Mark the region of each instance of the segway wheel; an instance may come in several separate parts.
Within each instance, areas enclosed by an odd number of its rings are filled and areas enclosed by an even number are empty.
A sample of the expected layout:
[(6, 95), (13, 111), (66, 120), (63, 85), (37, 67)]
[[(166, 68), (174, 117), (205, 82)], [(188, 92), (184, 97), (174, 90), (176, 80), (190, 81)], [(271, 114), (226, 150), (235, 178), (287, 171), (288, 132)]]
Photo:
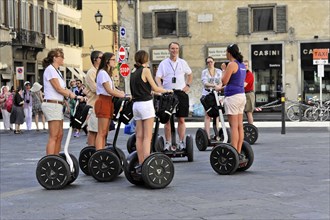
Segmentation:
[(127, 143), (127, 149), (128, 153), (133, 153), (131, 152), (136, 151), (136, 137), (135, 133), (133, 134), (128, 138)]
[(191, 135), (187, 135), (186, 138), (186, 149), (188, 160), (188, 162), (193, 162), (194, 158), (193, 145), (193, 137), (192, 139)]
[(164, 150), (164, 143), (165, 145), (164, 137), (162, 136), (158, 136), (156, 140), (155, 147), (155, 151), (158, 152), (163, 152)]
[(254, 144), (258, 138), (258, 131), (257, 127), (252, 124), (246, 123), (243, 124), (244, 134), (244, 140), (246, 141), (250, 144)]
[(221, 175), (228, 175), (233, 173), (237, 170), (239, 163), (239, 157), (237, 152), (236, 149), (229, 144), (223, 143), (221, 143), (212, 149), (212, 151), (210, 155), (210, 162), (212, 167), (214, 171)]
[(46, 189), (50, 190), (55, 189), (60, 189), (64, 188), (67, 184), (69, 180), (71, 175), (69, 166), (65, 159), (57, 155), (50, 155), (43, 157), (38, 163), (36, 170), (36, 176), (39, 183), (42, 186)]
[(241, 154), (243, 154), (245, 158), (245, 161), (240, 161), (239, 165), (239, 169), (238, 167), (237, 171), (244, 171), (250, 168), (253, 163), (254, 159), (254, 154), (251, 146), (248, 142), (244, 141), (243, 140), (242, 151), (241, 149)]
[(119, 170), (121, 168), (119, 159), (116, 154), (107, 149), (103, 149), (96, 152), (92, 155), (89, 161), (89, 171), (90, 173), (97, 181), (102, 182), (109, 182), (111, 181), (118, 176)]
[(82, 172), (86, 175), (90, 175), (88, 164), (90, 158), (96, 151), (95, 147), (93, 146), (88, 146), (84, 148), (83, 148), (80, 153), (79, 158), (79, 165)]
[[(220, 141), (224, 142), (222, 141), (224, 141), (224, 136), (222, 128), (219, 128), (219, 133)], [(230, 143), (231, 141), (231, 137), (230, 128), (226, 128), (227, 133), (228, 137), (228, 139), (227, 143)]]
[[(74, 168), (74, 173), (71, 173), (71, 169), (69, 169), (71, 174), (71, 176), (67, 184), (68, 185), (72, 183), (78, 178), (79, 174), (79, 164), (77, 159), (74, 155), (70, 154), (69, 154), (73, 162)], [(66, 160), (66, 157), (64, 153), (60, 153), (59, 155)]]
[(151, 188), (154, 189), (159, 189), (164, 188), (169, 185), (172, 181), (174, 176), (174, 166), (172, 160), (167, 156), (161, 153), (157, 152), (152, 154), (148, 157), (145, 160), (142, 165), (142, 178), (146, 185)]
[(196, 133), (195, 139), (196, 145), (199, 151), (205, 151), (207, 148), (209, 144), (209, 142), (207, 134), (205, 130), (201, 128), (199, 128)]
[[(119, 175), (124, 171), (123, 168), (125, 165), (126, 167), (126, 157), (125, 153), (121, 149), (117, 147), (116, 149), (119, 155), (121, 163), (121, 167), (120, 167), (118, 175)], [(113, 147), (112, 146), (110, 147), (105, 148), (109, 150), (111, 151), (116, 154), (116, 153)]]
[(125, 175), (128, 181), (133, 184), (136, 185), (144, 185), (144, 182), (142, 178), (141, 174), (136, 173), (135, 168), (139, 163), (138, 162), (138, 156), (136, 151), (135, 151), (128, 155), (127, 159), (127, 163), (125, 167), (124, 166)]

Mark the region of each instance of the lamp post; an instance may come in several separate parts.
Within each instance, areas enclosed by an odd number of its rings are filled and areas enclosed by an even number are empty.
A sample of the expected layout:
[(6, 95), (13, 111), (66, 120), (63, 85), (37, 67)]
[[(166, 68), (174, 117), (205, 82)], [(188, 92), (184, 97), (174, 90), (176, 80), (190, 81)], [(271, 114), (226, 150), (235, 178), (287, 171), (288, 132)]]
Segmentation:
[(101, 29), (106, 29), (111, 31), (113, 32), (117, 32), (118, 30), (118, 25), (115, 23), (114, 23), (111, 25), (101, 25), (103, 17), (104, 16), (100, 13), (99, 9), (95, 15), (94, 15), (96, 23), (98, 24), (98, 29), (99, 31), (101, 27)]

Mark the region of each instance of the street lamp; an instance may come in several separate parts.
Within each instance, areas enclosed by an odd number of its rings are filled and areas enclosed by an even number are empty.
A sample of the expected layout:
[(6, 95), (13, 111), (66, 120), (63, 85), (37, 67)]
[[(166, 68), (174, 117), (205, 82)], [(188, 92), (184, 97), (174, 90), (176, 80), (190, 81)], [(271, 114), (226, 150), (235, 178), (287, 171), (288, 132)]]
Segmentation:
[(109, 30), (113, 32), (117, 32), (118, 30), (118, 25), (115, 23), (114, 23), (111, 25), (101, 25), (103, 17), (103, 16), (100, 12), (99, 10), (98, 10), (94, 17), (95, 17), (95, 20), (98, 25), (98, 29), (99, 31), (101, 27), (101, 29), (105, 29)]

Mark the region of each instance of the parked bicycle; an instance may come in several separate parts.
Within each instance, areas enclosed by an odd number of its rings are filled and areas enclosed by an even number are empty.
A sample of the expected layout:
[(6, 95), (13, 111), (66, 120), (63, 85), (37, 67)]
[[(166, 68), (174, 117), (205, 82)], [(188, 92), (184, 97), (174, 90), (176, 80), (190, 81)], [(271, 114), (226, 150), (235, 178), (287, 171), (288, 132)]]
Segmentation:
[(315, 105), (310, 107), (306, 109), (304, 113), (304, 117), (309, 121), (325, 121), (329, 118), (330, 106), (330, 100), (324, 102), (322, 106), (321, 105), (319, 100), (313, 100), (315, 101)]
[[(304, 119), (305, 118), (305, 114), (304, 114), (307, 109), (314, 105), (312, 99), (311, 99), (306, 103), (302, 103), (304, 102), (299, 101), (299, 98), (298, 101), (294, 102), (295, 101), (288, 101), (294, 103), (290, 105), (289, 105), (286, 110), (287, 114), (287, 118), (291, 121), (300, 121)], [(299, 95), (298, 95), (299, 97), (301, 96)]]

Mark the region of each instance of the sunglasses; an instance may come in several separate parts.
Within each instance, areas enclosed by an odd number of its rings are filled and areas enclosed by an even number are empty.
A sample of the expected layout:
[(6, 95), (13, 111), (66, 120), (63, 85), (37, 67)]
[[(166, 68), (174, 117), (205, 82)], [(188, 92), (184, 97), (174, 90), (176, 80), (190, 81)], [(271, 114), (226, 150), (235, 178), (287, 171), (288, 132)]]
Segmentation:
[(208, 61), (205, 63), (210, 64), (208, 63), (213, 63), (213, 61)]
[(97, 57), (100, 59), (102, 59), (102, 56), (99, 56), (101, 57)]

